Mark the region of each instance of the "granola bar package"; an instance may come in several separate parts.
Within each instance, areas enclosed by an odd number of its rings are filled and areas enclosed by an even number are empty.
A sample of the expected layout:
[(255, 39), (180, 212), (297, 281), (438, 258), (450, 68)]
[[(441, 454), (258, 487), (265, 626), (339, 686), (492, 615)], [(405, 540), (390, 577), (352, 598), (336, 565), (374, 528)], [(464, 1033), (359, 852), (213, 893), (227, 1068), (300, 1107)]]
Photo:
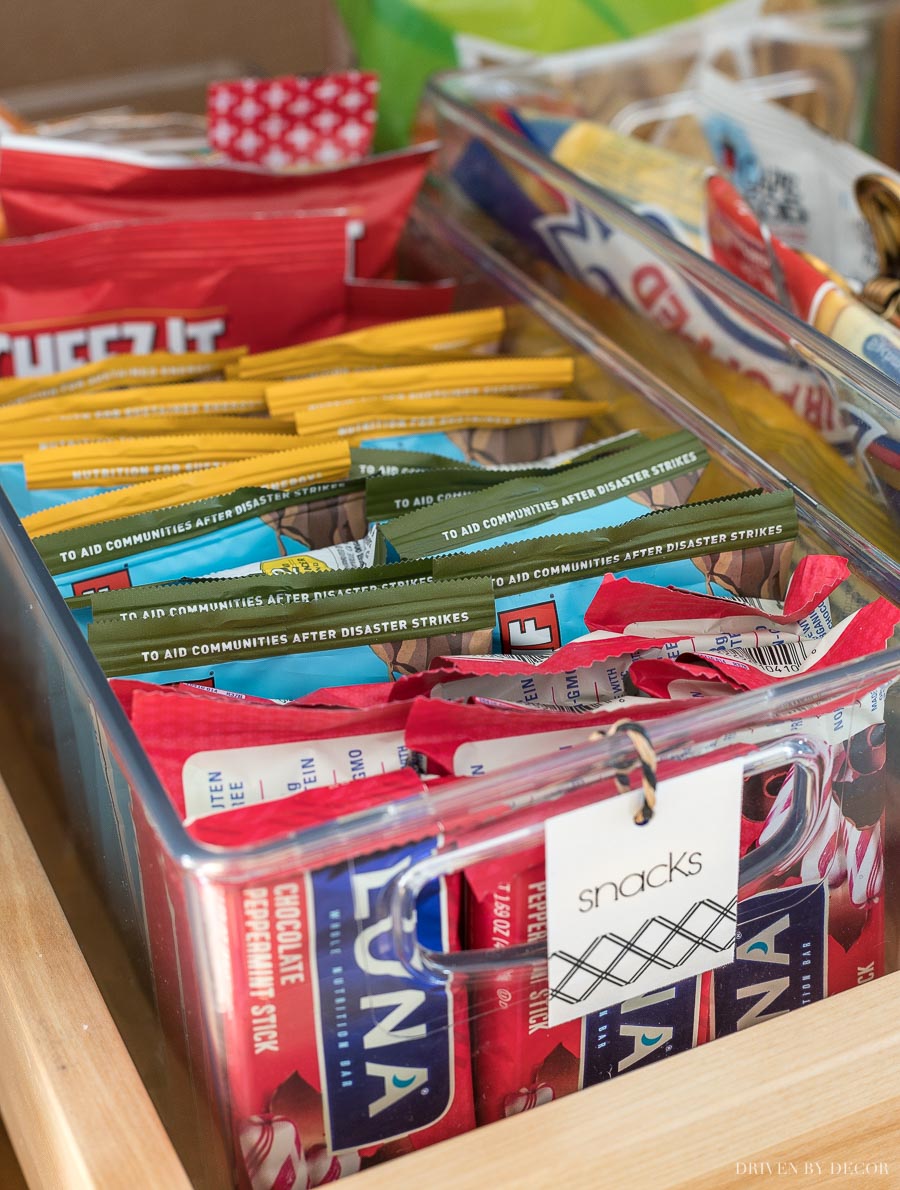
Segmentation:
[(102, 427), (105, 420), (120, 421), (129, 418), (140, 419), (153, 416), (190, 417), (225, 415), (263, 415), (267, 413), (263, 384), (245, 381), (197, 380), (189, 383), (136, 383), (128, 387), (101, 387), (79, 388), (44, 396), (31, 396), (0, 407), (0, 425), (4, 434), (19, 434), (22, 424), (56, 418), (74, 422), (72, 429)]
[(491, 652), (500, 653), (554, 649), (583, 634), (584, 616), (604, 574), (635, 575), (658, 585), (675, 585), (696, 591), (724, 595), (737, 592), (756, 598), (780, 598), (788, 578), (792, 545), (798, 527), (792, 494), (757, 492), (719, 499), (653, 513), (618, 527), (601, 531), (546, 537), (472, 553), (454, 553), (432, 559), (434, 578), (490, 575), (494, 583), (497, 617)]
[(91, 593), (201, 577), (231, 566), (256, 566), (285, 557), (331, 548), (363, 538), (367, 530), (364, 503), (364, 480), (349, 480), (340, 482), (312, 484), (297, 490), (282, 491), (258, 488), (240, 488), (226, 494), (37, 537), (34, 545), (66, 598), (87, 596)]
[(501, 356), (496, 358), (462, 360), (447, 362), (436, 361), (422, 365), (370, 369), (347, 373), (334, 371), (301, 379), (269, 384), (266, 389), (266, 400), (272, 416), (284, 416), (299, 413), (311, 406), (338, 400), (370, 401), (384, 398), (394, 400), (439, 397), (465, 403), (497, 396), (551, 397), (560, 395), (574, 381), (574, 361), (567, 357), (526, 358)]
[(530, 463), (486, 466), (456, 463), (441, 456), (428, 456), (414, 452), (400, 451), (391, 454), (369, 448), (351, 448), (352, 472), (366, 476), (366, 507), (370, 520), (383, 522), (456, 496), (467, 495), (505, 482), (514, 477), (546, 476), (569, 467), (599, 459), (634, 446), (645, 440), (640, 433), (627, 432)]
[(527, 541), (551, 532), (560, 534), (592, 531), (622, 524), (638, 517), (648, 509), (676, 507), (688, 501), (708, 459), (707, 451), (691, 433), (683, 432), (617, 452), (608, 457), (563, 468), (548, 476), (527, 475), (470, 495), (446, 499), (433, 506), (419, 509), (395, 519), (385, 529), (386, 536), (401, 557), (427, 556), (451, 552), (462, 552)]
[(25, 454), (23, 461), (26, 481), (30, 488), (80, 488), (92, 484), (99, 487), (116, 487), (194, 471), (272, 452), (284, 451), (302, 445), (298, 438), (276, 433), (244, 433), (237, 424), (231, 433), (151, 436), (117, 440), (111, 448), (91, 443), (51, 446)]
[[(165, 604), (96, 617), (88, 628), (88, 641), (108, 676), (137, 677), (156, 682), (202, 682), (218, 688), (270, 698), (294, 700), (344, 676), (357, 682), (379, 681), (427, 668), (433, 657), (450, 653), (477, 653), (487, 650), (493, 619), (493, 598), (489, 580), (477, 579), (463, 582), (426, 583), (392, 589), (389, 604), (381, 587), (299, 603), (291, 607), (274, 594), (270, 603), (263, 594), (238, 594), (218, 605), (202, 584), (184, 587)], [(251, 582), (259, 592), (265, 576), (243, 580), (223, 580), (239, 593), (241, 584)], [(283, 579), (273, 575), (274, 591)]]
[(315, 443), (337, 438), (352, 445), (375, 446), (392, 452), (398, 449), (434, 453), (450, 459), (481, 464), (527, 463), (576, 448), (595, 430), (606, 409), (598, 402), (525, 397), (497, 396), (466, 403), (455, 398), (435, 397), (335, 401), (310, 405), (295, 415), (298, 434)]
[[(223, 379), (227, 369), (238, 361), (245, 348), (208, 352), (199, 351), (178, 353), (161, 351), (138, 355), (117, 352), (94, 361), (45, 375), (21, 378), (9, 377), (0, 380), (0, 405), (6, 413), (6, 407), (42, 399), (54, 398), (109, 389), (164, 385), (207, 379), (215, 381)], [(103, 351), (122, 345), (111, 339)]]
[(135, 623), (155, 619), (176, 619), (193, 631), (200, 632), (206, 617), (226, 613), (236, 608), (283, 608), (298, 607), (353, 593), (380, 592), (387, 597), (396, 589), (433, 583), (432, 564), (430, 558), (355, 569), (352, 574), (331, 570), (301, 571), (297, 569), (282, 571), (275, 567), (271, 573), (256, 572), (239, 579), (206, 578), (195, 582), (170, 583), (100, 591), (90, 596), (96, 619)]
[[(552, 471), (577, 462), (584, 462), (610, 454), (645, 440), (643, 435), (636, 431), (627, 431), (609, 438), (597, 439), (571, 449), (524, 462), (497, 462), (487, 458), (475, 460), (449, 459), (444, 455), (429, 452), (399, 449), (388, 452), (377, 447), (351, 446), (351, 474), (374, 480), (389, 479), (439, 470), (462, 471), (470, 477), (474, 485), (498, 483), (514, 474)], [(409, 507), (395, 506), (390, 515), (396, 515)], [(440, 477), (435, 477), (435, 483), (441, 483)], [(381, 489), (376, 486), (375, 490), (380, 495)], [(448, 479), (451, 486), (456, 480)]]
[[(329, 865), (306, 867), (289, 858), (263, 879), (210, 886), (219, 927), (208, 939), (213, 968), (229, 996), (222, 1037), (226, 1099), (237, 1139), (234, 1157), (240, 1185), (256, 1190), (281, 1185), (318, 1185), (403, 1152), (419, 1148), (474, 1127), (467, 996), (463, 988), (438, 987), (389, 958), (388, 926), (379, 895), (397, 871), (441, 846), (441, 837), (406, 832), (376, 853), (336, 847)], [(189, 801), (194, 770), (204, 788), (197, 805), (214, 803), (213, 814), (193, 819), (189, 829), (199, 841), (223, 848), (246, 847), (327, 823), (339, 840), (340, 821), (357, 812), (421, 797), (424, 781), (409, 767), (362, 777), (352, 728), (371, 762), (397, 764), (403, 749), (395, 710), (366, 715), (255, 706), (138, 690), (131, 703), (135, 726), (177, 807)], [(163, 1015), (174, 1037), (200, 1048), (203, 1031), (183, 1029), (183, 1016), (198, 1000), (195, 972), (179, 970), (178, 955), (189, 931), (182, 884), (174, 864), (163, 854), (136, 804), (157, 992)], [(426, 887), (418, 903), (419, 927), (425, 943), (439, 950), (459, 950), (460, 880), (453, 878)], [(212, 765), (229, 772), (228, 786), (240, 779), (288, 794), (282, 798), (221, 811)], [(321, 777), (348, 771), (357, 779), (333, 785), (311, 782), (312, 765)], [(208, 1077), (209, 1055), (193, 1052), (193, 1069)]]
[[(111, 455), (140, 454), (144, 447), (135, 445), (134, 439), (166, 439), (160, 455), (178, 449), (172, 439), (191, 435), (188, 453), (196, 453), (195, 438), (205, 439), (219, 431), (232, 436), (236, 427), (234, 418), (202, 416), (198, 417), (147, 416), (108, 419), (91, 429), (83, 422), (72, 419), (60, 419), (19, 422), (5, 435), (0, 436), (0, 485), (19, 516), (23, 518), (68, 502), (98, 495), (125, 482), (124, 470), (113, 476), (116, 465), (109, 461)], [(286, 449), (297, 440), (292, 427), (269, 420), (261, 427), (262, 419), (252, 419), (252, 423), (241, 427), (263, 449)], [(54, 452), (68, 447), (63, 457), (74, 457), (82, 462), (67, 472), (62, 469), (51, 475), (50, 460), (61, 458)], [(29, 456), (32, 460), (31, 474), (25, 466)], [(151, 462), (159, 467), (159, 457)]]

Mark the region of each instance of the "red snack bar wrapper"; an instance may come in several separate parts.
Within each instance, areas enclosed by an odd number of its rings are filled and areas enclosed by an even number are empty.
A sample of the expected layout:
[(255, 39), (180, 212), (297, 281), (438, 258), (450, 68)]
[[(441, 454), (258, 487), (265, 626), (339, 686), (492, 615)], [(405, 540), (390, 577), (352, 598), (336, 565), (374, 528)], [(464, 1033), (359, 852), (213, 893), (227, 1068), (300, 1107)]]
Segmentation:
[(634, 661), (644, 658), (666, 658), (701, 649), (757, 648), (821, 637), (833, 626), (828, 598), (848, 575), (846, 560), (832, 556), (808, 556), (799, 564), (792, 577), (783, 604), (770, 600), (741, 601), (713, 597), (605, 575), (584, 619), (593, 633), (549, 653), (438, 658), (427, 671), (378, 686), (323, 689), (304, 701), (321, 705), (365, 706), (422, 696), (458, 701), (476, 698), (528, 707), (578, 711), (602, 711), (607, 703), (620, 699), (626, 690), (625, 675)]
[(263, 79), (247, 78), (209, 84), (207, 95), (207, 134), (210, 145), (234, 161), (258, 164), (276, 170), (291, 166), (331, 166), (360, 159), (369, 153), (374, 135), (378, 76), (353, 70), (316, 77), (286, 76)]
[[(787, 916), (800, 922), (791, 937), (805, 936), (821, 962), (815, 998), (847, 989), (884, 972), (883, 819), (885, 799), (884, 688), (862, 689), (853, 704), (826, 704), (799, 717), (791, 727), (826, 742), (830, 755), (826, 794), (819, 818), (794, 851), (770, 872), (770, 881), (780, 887), (793, 883), (805, 889), (814, 881), (817, 889), (805, 903), (798, 892)], [(631, 680), (638, 688), (657, 697), (689, 698), (692, 693), (759, 689), (801, 672), (810, 672), (882, 650), (900, 622), (900, 612), (887, 600), (879, 599), (857, 611), (818, 639), (801, 639), (792, 644), (733, 649), (667, 659), (639, 660), (630, 667)], [(741, 840), (746, 849), (764, 843), (793, 804), (793, 776), (782, 782), (772, 777), (759, 792), (755, 813), (746, 816)], [(740, 1027), (736, 1013), (719, 1010), (712, 1025), (716, 1034)], [(773, 903), (775, 916), (784, 906), (764, 882), (753, 894)], [(731, 977), (713, 975), (713, 987), (717, 988)], [(769, 921), (767, 908), (761, 918)]]
[(448, 656), (435, 659), (428, 670), (401, 677), (392, 683), (323, 688), (298, 700), (301, 705), (367, 707), (422, 697), (458, 702), (474, 700), (540, 710), (601, 713), (627, 704), (625, 674), (636, 659), (646, 657), (664, 657), (695, 648), (727, 645), (752, 647), (785, 639), (781, 631), (749, 630), (744, 624), (745, 632), (716, 633), (695, 637), (667, 637), (603, 634), (574, 641), (548, 654), (537, 651), (518, 655)]
[(854, 612), (818, 638), (797, 637), (792, 643), (766, 644), (751, 648), (729, 646), (717, 652), (686, 652), (680, 657), (640, 660), (634, 662), (630, 669), (631, 680), (638, 689), (655, 698), (683, 698), (692, 696), (692, 680), (700, 680), (705, 692), (718, 683), (724, 691), (757, 689), (802, 673), (811, 673), (883, 650), (900, 623), (900, 610), (883, 597), (878, 599)]
[(198, 683), (174, 683), (170, 685), (157, 685), (133, 679), (117, 679), (110, 679), (111, 688), (129, 719), (131, 719), (134, 695), (140, 692), (175, 693), (219, 700), (249, 702), (270, 707), (274, 705), (272, 701), (241, 693), (217, 689), (209, 685)]
[[(216, 1055), (192, 1053), (194, 1072), (208, 1077), (217, 1057), (238, 1144), (235, 1157), (243, 1190), (318, 1185), (404, 1151), (424, 1146), (474, 1126), (466, 992), (421, 979), (392, 956), (389, 922), (381, 906), (380, 893), (397, 873), (440, 847), (440, 836), (422, 838), (401, 828), (378, 840), (380, 851), (362, 856), (357, 846), (341, 848), (338, 826), (328, 866), (307, 868), (294, 852), (265, 876), (242, 882), (204, 884), (203, 907), (213, 994), (220, 1008), (221, 1049)], [(199, 841), (221, 847), (248, 846), (330, 822), (345, 815), (422, 795), (425, 785), (409, 768), (198, 819), (189, 829)], [(199, 990), (192, 962), (182, 875), (162, 852), (136, 804), (147, 914), (160, 1004), (174, 1032), (197, 1011)], [(184, 741), (195, 716), (202, 729), (197, 746), (207, 744), (213, 707), (218, 732), (234, 714), (230, 740), (257, 739), (255, 728), (278, 719), (304, 726), (316, 711), (223, 703), (164, 692), (151, 696), (135, 690), (132, 700), (136, 726), (152, 761), (174, 781), (178, 763), (171, 750), (172, 706), (179, 703)], [(459, 877), (426, 887), (418, 903), (419, 931), (424, 943), (438, 950), (459, 948)], [(179, 789), (175, 805), (185, 803), (186, 789)]]
[(198, 692), (183, 694), (136, 683), (140, 688), (131, 691), (130, 718), (140, 737), (153, 739), (152, 760), (184, 822), (268, 802), (401, 769), (409, 761), (403, 733), (411, 704), (397, 703), (357, 713), (282, 706), (255, 700), (234, 702), (225, 698), (207, 698)]
[[(757, 600), (751, 604), (739, 599), (726, 599), (656, 586), (610, 575), (605, 577), (585, 615), (585, 623), (590, 631), (605, 631), (628, 635), (662, 636), (673, 629), (681, 635), (694, 631), (706, 633), (744, 627), (734, 622), (748, 617), (769, 627), (796, 624), (806, 636), (820, 635), (831, 626), (830, 613), (822, 605), (850, 574), (846, 559), (828, 555), (807, 555), (799, 562), (790, 579), (783, 604), (770, 600)], [(817, 612), (820, 620), (804, 625)]]
[[(513, 970), (495, 980), (494, 986), (474, 991), (476, 1116), (480, 1125), (516, 1114), (676, 1052), (692, 1048), (701, 1041), (701, 979), (692, 978), (554, 1028), (548, 1026), (548, 988), (544, 966), (523, 972)], [(507, 871), (467, 885), (467, 943), (474, 948), (499, 948), (545, 940), (547, 904), (544, 859), (525, 870)]]
[(124, 224), (93, 227), (0, 244), (0, 375), (32, 376), (68, 369), (119, 351), (140, 355), (155, 351), (208, 351), (240, 345), (262, 350), (342, 331), (346, 324), (347, 219), (342, 215), (300, 215)]
[(601, 733), (614, 723), (625, 718), (647, 721), (677, 713), (694, 703), (682, 702), (648, 701), (641, 707), (629, 706), (627, 716), (616, 706), (579, 717), (574, 728), (570, 718), (555, 711), (508, 710), (480, 705), (417, 699), (411, 703), (404, 733), (409, 752), (425, 758), (429, 773), (444, 776), (477, 776), (584, 743), (595, 732)]
[[(484, 980), (473, 988), (476, 1112), (479, 1124), (514, 1115), (706, 1041), (708, 1026), (701, 978), (686, 979), (560, 1026), (549, 1027), (549, 993), (545, 963), (528, 968), (511, 969)], [(546, 939), (547, 899), (543, 843), (522, 852), (489, 860), (466, 870), (467, 906), (467, 947), (501, 951), (511, 946), (539, 943)], [(617, 790), (610, 780), (590, 787), (590, 801), (612, 796)], [(672, 777), (687, 767), (684, 763), (662, 765), (660, 777)], [(531, 713), (518, 713), (519, 718), (534, 719)], [(738, 755), (741, 749), (729, 749), (727, 755)], [(681, 861), (673, 855), (673, 868)]]
[(323, 687), (313, 693), (305, 695), (294, 701), (292, 705), (360, 709), (382, 705), (388, 702), (392, 689), (405, 679), (400, 679), (396, 682), (388, 682), (331, 687)]
[(392, 270), (397, 244), (434, 152), (434, 146), (421, 146), (332, 170), (292, 176), (243, 166), (206, 164), (187, 157), (166, 157), (47, 138), (4, 136), (0, 175), (4, 211), (10, 236), (26, 236), (116, 220), (235, 218), (259, 213), (280, 214), (341, 209), (364, 224), (365, 234), (356, 246), (356, 276), (370, 278), (385, 276)]

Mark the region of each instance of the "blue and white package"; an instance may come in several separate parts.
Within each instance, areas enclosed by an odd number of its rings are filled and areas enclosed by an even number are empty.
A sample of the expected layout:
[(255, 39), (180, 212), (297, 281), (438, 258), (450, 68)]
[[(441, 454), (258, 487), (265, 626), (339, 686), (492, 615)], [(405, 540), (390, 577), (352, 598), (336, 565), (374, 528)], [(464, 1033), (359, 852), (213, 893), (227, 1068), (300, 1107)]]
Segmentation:
[(644, 441), (628, 449), (586, 463), (564, 467), (551, 474), (522, 476), (465, 495), (444, 499), (390, 521), (383, 532), (400, 557), (434, 556), (451, 552), (469, 552), (556, 534), (570, 534), (609, 528), (642, 516), (648, 509), (677, 507), (689, 499), (709, 458), (705, 448), (691, 433), (683, 432), (655, 441)]
[(35, 545), (65, 598), (73, 598), (97, 592), (199, 577), (225, 569), (256, 564), (284, 555), (293, 555), (363, 538), (369, 528), (365, 515), (364, 480), (314, 484), (294, 492), (255, 488), (240, 489), (225, 495), (34, 538)]
[(108, 676), (131, 677), (161, 684), (200, 683), (236, 693), (290, 701), (329, 685), (383, 682), (427, 668), (433, 658), (444, 655), (483, 654), (488, 651), (494, 620), (494, 600), (489, 579), (434, 583), (418, 581), (386, 591), (383, 587), (293, 601), (285, 597), (274, 578), (272, 602), (264, 596), (258, 579), (248, 595), (218, 600), (213, 593), (204, 601), (204, 585), (194, 584), (157, 605), (101, 617), (89, 626), (88, 640)]
[(791, 553), (799, 525), (791, 492), (754, 492), (652, 513), (619, 527), (588, 533), (550, 536), (476, 552), (442, 555), (431, 560), (435, 580), (488, 575), (493, 580), (497, 615), (491, 650), (495, 653), (548, 651), (568, 643), (584, 634), (584, 616), (603, 576), (608, 573), (700, 593), (727, 596), (737, 594), (752, 598), (782, 598), (789, 576)]

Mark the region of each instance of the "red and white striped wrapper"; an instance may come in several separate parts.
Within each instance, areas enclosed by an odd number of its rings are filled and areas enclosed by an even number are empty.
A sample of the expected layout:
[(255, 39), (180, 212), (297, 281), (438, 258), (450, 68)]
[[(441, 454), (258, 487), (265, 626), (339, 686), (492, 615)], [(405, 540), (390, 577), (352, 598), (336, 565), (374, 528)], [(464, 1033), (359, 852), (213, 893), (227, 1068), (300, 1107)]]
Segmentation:
[(330, 167), (362, 159), (371, 149), (377, 115), (378, 78), (374, 74), (351, 71), (314, 77), (286, 76), (263, 79), (237, 79), (209, 84), (207, 96), (207, 138), (212, 148), (235, 161), (261, 165), (275, 170), (301, 166)]

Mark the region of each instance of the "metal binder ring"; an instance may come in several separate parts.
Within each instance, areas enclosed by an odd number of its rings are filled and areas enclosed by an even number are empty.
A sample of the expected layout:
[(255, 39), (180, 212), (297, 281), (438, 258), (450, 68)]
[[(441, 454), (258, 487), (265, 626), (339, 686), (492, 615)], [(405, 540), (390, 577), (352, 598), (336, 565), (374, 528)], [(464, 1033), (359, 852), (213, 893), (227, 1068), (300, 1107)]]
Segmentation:
[[(627, 720), (615, 722), (605, 733), (598, 733), (598, 738), (607, 737), (622, 731), (627, 735), (634, 747), (640, 764), (643, 795), (643, 803), (634, 816), (635, 824), (641, 826), (646, 825), (653, 817), (656, 805), (657, 775), (658, 762), (655, 750), (645, 730), (640, 724)], [(628, 774), (631, 766), (626, 763), (617, 769), (614, 778), (620, 793), (628, 792), (630, 785)]]

